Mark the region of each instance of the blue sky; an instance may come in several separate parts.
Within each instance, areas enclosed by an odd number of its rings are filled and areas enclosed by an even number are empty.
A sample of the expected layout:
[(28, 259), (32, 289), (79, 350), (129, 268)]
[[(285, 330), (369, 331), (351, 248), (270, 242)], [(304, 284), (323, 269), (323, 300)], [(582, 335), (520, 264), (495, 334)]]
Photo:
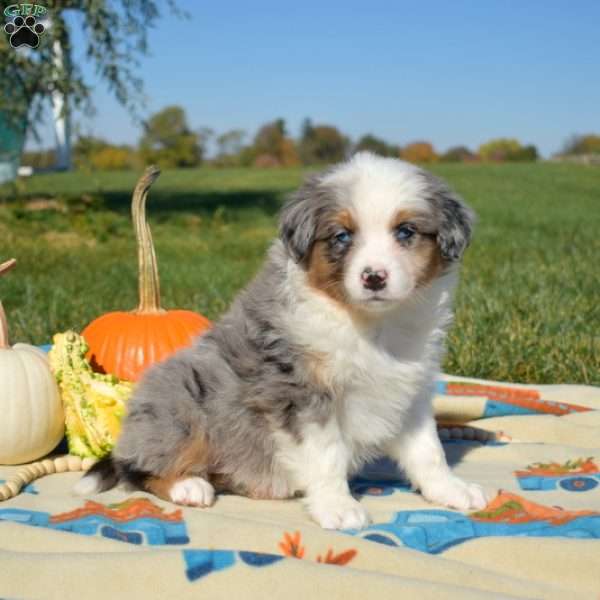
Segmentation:
[[(524, 143), (535, 143), (545, 156), (557, 151), (569, 134), (600, 131), (600, 2), (596, 0), (513, 0), (365, 1), (202, 1), (180, 0), (179, 4), (191, 14), (189, 21), (168, 14), (149, 34), (151, 54), (140, 62), (150, 113), (172, 103), (185, 107), (191, 127), (209, 126), (219, 132), (241, 127), (251, 136), (261, 124), (280, 116), (286, 120), (289, 133), (297, 136), (303, 117), (310, 116), (314, 123), (332, 123), (354, 139), (369, 131), (399, 145), (426, 138), (440, 150), (462, 143), (472, 148), (493, 137), (517, 137)], [(121, 143), (136, 143), (140, 131), (101, 83), (96, 83), (92, 69), (84, 67), (95, 87), (94, 98), (98, 116), (79, 124), (84, 131)], [(44, 141), (52, 140), (48, 125), (42, 129)]]

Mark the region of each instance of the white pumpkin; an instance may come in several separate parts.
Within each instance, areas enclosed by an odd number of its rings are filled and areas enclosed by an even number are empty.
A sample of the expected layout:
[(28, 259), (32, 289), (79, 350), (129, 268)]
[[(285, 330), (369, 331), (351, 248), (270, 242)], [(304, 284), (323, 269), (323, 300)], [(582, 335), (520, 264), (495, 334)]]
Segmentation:
[[(0, 464), (19, 464), (40, 458), (55, 448), (64, 435), (64, 414), (58, 386), (50, 370), (46, 355), (36, 347), (25, 344), (15, 344), (12, 348), (9, 346), (6, 317), (0, 301)], [(12, 260), (0, 265), (0, 275), (13, 267), (16, 261)]]

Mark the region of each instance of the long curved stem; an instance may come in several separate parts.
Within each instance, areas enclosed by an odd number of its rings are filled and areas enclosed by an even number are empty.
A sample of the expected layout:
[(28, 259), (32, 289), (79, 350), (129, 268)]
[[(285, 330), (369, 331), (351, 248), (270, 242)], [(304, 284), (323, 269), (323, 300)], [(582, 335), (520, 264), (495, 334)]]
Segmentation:
[(154, 166), (149, 166), (139, 180), (135, 188), (132, 201), (132, 218), (137, 242), (138, 254), (139, 304), (136, 313), (154, 313), (163, 312), (160, 306), (160, 287), (157, 262), (151, 232), (146, 219), (145, 208), (148, 191), (160, 174), (160, 170)]
[[(5, 312), (1, 300), (0, 302), (0, 348), (9, 348), (8, 325)], [(16, 259), (11, 259), (1, 264), (0, 265), (0, 276), (12, 269), (16, 264)]]

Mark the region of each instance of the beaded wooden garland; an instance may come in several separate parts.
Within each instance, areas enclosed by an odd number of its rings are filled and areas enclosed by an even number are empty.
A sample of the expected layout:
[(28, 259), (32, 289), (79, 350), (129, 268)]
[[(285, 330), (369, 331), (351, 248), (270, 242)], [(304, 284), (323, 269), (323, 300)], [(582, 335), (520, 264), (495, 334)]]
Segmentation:
[(53, 458), (49, 458), (26, 465), (19, 470), (4, 483), (0, 485), (0, 501), (8, 500), (18, 495), (22, 488), (37, 479), (46, 475), (56, 473), (86, 471), (98, 460), (94, 458), (82, 458), (72, 455), (65, 455)]

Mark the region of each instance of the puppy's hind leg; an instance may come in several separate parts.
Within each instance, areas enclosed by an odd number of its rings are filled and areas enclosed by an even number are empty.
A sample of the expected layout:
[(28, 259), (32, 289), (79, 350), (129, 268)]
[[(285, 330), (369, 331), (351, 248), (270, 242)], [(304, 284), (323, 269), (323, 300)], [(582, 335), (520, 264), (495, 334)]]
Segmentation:
[(208, 479), (213, 452), (208, 433), (208, 422), (205, 403), (210, 390), (204, 375), (200, 370), (201, 363), (192, 348), (176, 354), (168, 360), (149, 369), (138, 385), (129, 403), (128, 414), (123, 424), (122, 432), (113, 451), (113, 458), (121, 481), (154, 494), (162, 499), (180, 504), (198, 506), (210, 506), (214, 501), (215, 496), (214, 489)]
[(215, 499), (215, 490), (209, 481), (204, 477), (193, 474), (202, 460), (201, 448), (192, 446), (175, 458), (172, 464), (163, 476), (154, 476), (146, 472), (135, 469), (130, 463), (115, 460), (110, 456), (95, 464), (85, 476), (75, 485), (74, 492), (78, 495), (86, 496), (100, 492), (115, 486), (121, 479), (137, 488), (150, 492), (163, 499), (182, 505), (204, 507), (211, 506)]
[(215, 491), (213, 486), (207, 479), (197, 476), (178, 479), (173, 482), (165, 480), (154, 480), (150, 482), (148, 486), (150, 490), (160, 497), (164, 497), (170, 501), (180, 505), (200, 507), (207, 507), (213, 505), (215, 498)]
[(161, 498), (174, 503), (187, 506), (206, 507), (211, 506), (215, 500), (215, 489), (208, 480), (205, 467), (207, 460), (207, 446), (202, 437), (197, 437), (185, 447), (179, 450), (168, 467), (158, 476), (147, 476), (143, 482), (143, 488)]

